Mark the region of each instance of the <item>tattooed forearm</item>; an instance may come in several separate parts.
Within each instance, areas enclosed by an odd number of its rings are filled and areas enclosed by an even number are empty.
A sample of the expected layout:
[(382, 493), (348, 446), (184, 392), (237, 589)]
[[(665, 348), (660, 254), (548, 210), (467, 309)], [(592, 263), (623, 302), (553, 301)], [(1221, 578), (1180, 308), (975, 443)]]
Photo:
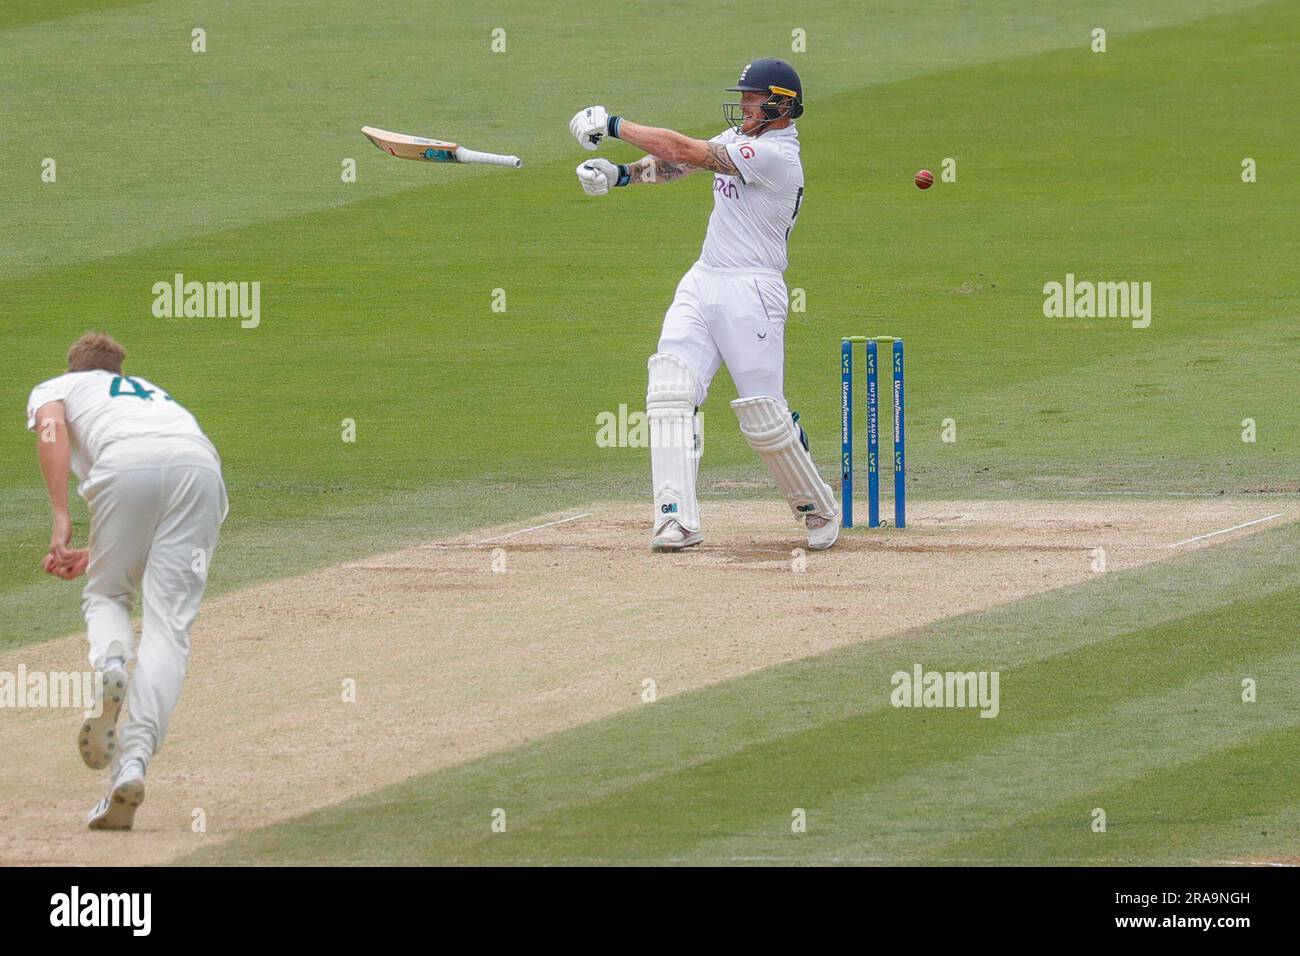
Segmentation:
[[(618, 138), (671, 166), (680, 167), (684, 171), (682, 175), (701, 169), (710, 169), (730, 175), (738, 175), (736, 168), (722, 146), (686, 136), (673, 130), (639, 125), (624, 118), (618, 127)], [(665, 181), (661, 178), (643, 181)]]
[(662, 183), (676, 180), (693, 172), (698, 168), (682, 164), (673, 163), (648, 155), (628, 166), (631, 179), (631, 183)]
[(707, 157), (703, 165), (705, 168), (724, 175), (741, 176), (734, 162), (731, 158), (724, 144), (709, 142), (707, 146)]

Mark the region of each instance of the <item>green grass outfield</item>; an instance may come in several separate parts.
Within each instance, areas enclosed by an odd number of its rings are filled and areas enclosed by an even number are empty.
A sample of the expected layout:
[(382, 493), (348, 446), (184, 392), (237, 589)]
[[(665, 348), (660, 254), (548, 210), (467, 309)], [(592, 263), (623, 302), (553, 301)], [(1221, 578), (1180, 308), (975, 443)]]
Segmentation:
[[(579, 22), (532, 6), (393, 3), (243, 4), (87, 2), (50, 6), (22, 1), (0, 9), (6, 136), (0, 143), (0, 316), (8, 362), (0, 393), (11, 427), (0, 430), (0, 648), (40, 641), (79, 627), (75, 589), (39, 574), (49, 519), (22, 408), (31, 385), (60, 371), (65, 346), (86, 328), (108, 328), (134, 353), (128, 367), (157, 381), (195, 412), (224, 455), (233, 508), (210, 582), (213, 593), (439, 535), (648, 490), (644, 450), (596, 447), (596, 414), (643, 402), (645, 365), (676, 281), (698, 252), (711, 200), (707, 177), (590, 199), (577, 187), (568, 117), (590, 102), (704, 136), (721, 130), (721, 90), (751, 56), (788, 51), (791, 28), (807, 29), (809, 52), (792, 56), (809, 94), (800, 130), (807, 183), (786, 280), (808, 297), (787, 328), (787, 389), (828, 478), (836, 462), (838, 338), (845, 333), (895, 334), (907, 338), (910, 492), (916, 498), (1296, 492), (1300, 415), (1293, 397), (1300, 328), (1297, 103), (1300, 6), (1235, 0), (1104, 2), (1057, 14), (1027, 1), (871, 3), (863, 12), (819, 0), (777, 19), (739, 2), (608, 8)], [(1131, 579), (1170, 582), (1154, 618), (1142, 596), (1086, 587), (923, 636), (888, 653), (938, 668), (951, 635), (999, 634), (987, 648), (1027, 690), (1022, 707), (970, 729), (963, 715), (886, 711), (847, 685), (894, 669), (870, 648), (771, 672), (418, 782), (230, 848), (263, 861), (298, 858), (304, 834), (330, 859), (467, 859), (948, 858), (1099, 859), (1201, 858), (1277, 845), (1243, 821), (1295, 822), (1295, 791), (1276, 771), (1295, 746), (1296, 713), (1275, 700), (1232, 712), (1219, 734), (1174, 718), (1250, 671), (1295, 677), (1279, 626), (1297, 594), (1293, 533), (1280, 530)], [(189, 279), (262, 282), (262, 326), (242, 331), (235, 320), (152, 318), (150, 287), (179, 271)], [(1140, 331), (1123, 319), (1044, 319), (1042, 286), (1066, 277), (1153, 283), (1154, 322)], [(524, 170), (426, 167), (385, 158), (359, 136), (366, 123), (523, 155)], [(724, 405), (732, 386), (723, 373), (706, 408), (704, 478), (763, 478)], [(1084, 843), (1060, 822), (1110, 800), (1147, 808), (1146, 828)], [(511, 842), (456, 841), (457, 828), (478, 828), (487, 792), (526, 809)], [(1106, 720), (1153, 726), (1102, 774), (1071, 771), (1072, 754), (1107, 760)], [(890, 807), (916, 806), (909, 833), (816, 822)], [(1054, 710), (1074, 662), (1099, 694), (1110, 670), (1122, 683), (1092, 711), (1078, 701)], [(716, 742), (660, 741), (653, 720), (719, 719)], [(810, 807), (810, 832), (796, 846), (778, 835), (790, 801)], [(954, 156), (959, 179), (920, 193), (910, 176)], [(447, 798), (438, 825), (415, 839), (413, 818), (430, 793)], [(809, 709), (804, 729), (749, 727), (748, 712), (773, 722), (802, 700)], [(604, 792), (566, 791), (563, 768), (585, 760)], [(986, 807), (990, 790), (1033, 781), (1025, 804)], [(658, 771), (619, 763), (636, 742), (659, 753)], [(1099, 617), (1077, 634), (1068, 609), (1091, 600)], [(1108, 29), (1108, 53), (1089, 52), (1090, 30)], [(492, 28), (507, 29), (507, 53), (489, 52)], [(1258, 161), (1258, 183), (1240, 181), (1242, 158)], [(208, 53), (189, 51), (194, 27), (207, 30)], [(40, 182), (43, 158), (58, 160), (58, 182)], [(346, 157), (357, 159), (358, 183), (339, 181)], [(342, 419), (356, 419), (358, 442), (340, 441)], [(697, 816), (726, 800), (739, 817)], [(789, 775), (805, 751), (818, 773)], [(508, 312), (490, 311), (495, 288), (506, 290)], [(1259, 440), (1242, 442), (1242, 419), (1254, 419)], [(943, 420), (956, 420), (957, 442), (941, 442)], [(1200, 649), (1189, 661), (1173, 654), (1183, 640)], [(1125, 666), (1157, 669), (1139, 685)], [(796, 776), (822, 780), (805, 797)], [(917, 781), (935, 779), (927, 804)]]

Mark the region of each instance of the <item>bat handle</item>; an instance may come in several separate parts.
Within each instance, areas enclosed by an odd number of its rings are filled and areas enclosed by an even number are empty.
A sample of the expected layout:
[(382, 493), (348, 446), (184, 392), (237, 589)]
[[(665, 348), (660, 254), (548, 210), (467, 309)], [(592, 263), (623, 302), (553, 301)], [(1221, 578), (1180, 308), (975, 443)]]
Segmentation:
[(471, 150), (460, 146), (457, 151), (457, 157), (461, 163), (500, 165), (519, 168), (523, 165), (519, 157), (511, 155), (502, 155)]

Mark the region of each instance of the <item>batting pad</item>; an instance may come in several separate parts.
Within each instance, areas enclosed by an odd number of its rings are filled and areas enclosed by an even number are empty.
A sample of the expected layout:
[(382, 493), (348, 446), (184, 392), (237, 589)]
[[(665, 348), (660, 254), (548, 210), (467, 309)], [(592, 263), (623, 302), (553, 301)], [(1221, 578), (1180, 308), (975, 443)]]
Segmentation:
[(833, 492), (817, 471), (809, 453), (800, 441), (800, 431), (784, 404), (767, 395), (733, 400), (731, 404), (737, 415), (742, 433), (749, 444), (761, 457), (795, 515), (801, 518), (812, 513), (833, 518), (837, 513)]
[(646, 407), (650, 433), (652, 477), (654, 492), (654, 533), (658, 532), (669, 520), (676, 520), (688, 531), (699, 531), (700, 524), (696, 484), (700, 445), (695, 404), (696, 382), (688, 366), (678, 357), (665, 353), (657, 353), (649, 359)]

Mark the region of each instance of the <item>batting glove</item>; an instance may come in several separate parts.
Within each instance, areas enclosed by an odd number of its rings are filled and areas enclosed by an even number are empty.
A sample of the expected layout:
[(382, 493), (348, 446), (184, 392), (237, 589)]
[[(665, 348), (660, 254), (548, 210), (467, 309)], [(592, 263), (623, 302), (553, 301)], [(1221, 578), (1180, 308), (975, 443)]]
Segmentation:
[(611, 118), (603, 106), (592, 106), (577, 112), (571, 121), (570, 130), (580, 144), (589, 151), (595, 151), (607, 134), (616, 135), (616, 126), (620, 117), (614, 117), (615, 128), (611, 130)]
[(627, 165), (615, 164), (605, 159), (597, 158), (580, 164), (576, 171), (580, 184), (588, 195), (596, 196), (605, 195), (611, 187), (626, 186), (631, 179)]

